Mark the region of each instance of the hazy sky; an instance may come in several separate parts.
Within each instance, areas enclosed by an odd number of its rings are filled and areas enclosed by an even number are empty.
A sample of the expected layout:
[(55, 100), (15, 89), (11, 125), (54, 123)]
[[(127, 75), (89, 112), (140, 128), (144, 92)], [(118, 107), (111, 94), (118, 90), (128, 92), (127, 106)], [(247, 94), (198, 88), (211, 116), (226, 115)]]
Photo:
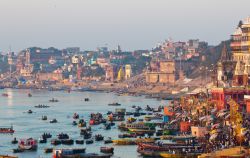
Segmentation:
[(130, 50), (137, 49), (149, 49), (155, 46), (156, 43), (164, 40), (170, 37), (175, 40), (186, 40), (190, 38), (197, 38), (207, 41), (211, 44), (217, 44), (221, 41), (229, 38), (239, 21), (250, 15), (250, 0), (0, 0), (0, 51), (7, 51), (11, 45), (12, 50), (17, 51), (27, 47), (33, 46), (48, 47), (53, 46), (59, 48), (63, 48), (73, 46), (79, 46), (83, 50), (90, 49), (94, 49), (98, 46), (104, 46), (105, 44), (112, 49), (116, 47), (117, 43), (121, 45), (122, 49)]

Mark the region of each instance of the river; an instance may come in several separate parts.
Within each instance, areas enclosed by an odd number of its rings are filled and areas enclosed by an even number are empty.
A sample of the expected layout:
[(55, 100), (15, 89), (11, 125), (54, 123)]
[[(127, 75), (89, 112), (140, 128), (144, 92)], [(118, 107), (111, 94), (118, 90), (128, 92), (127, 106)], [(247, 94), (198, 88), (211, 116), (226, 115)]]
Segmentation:
[[(131, 96), (118, 96), (112, 93), (96, 92), (73, 92), (69, 93), (64, 91), (29, 90), (15, 89), (0, 89), (0, 94), (7, 93), (9, 97), (0, 96), (0, 126), (8, 126), (13, 125), (15, 132), (13, 135), (9, 134), (0, 134), (0, 154), (16, 155), (20, 158), (51, 158), (52, 154), (45, 154), (43, 149), (47, 147), (51, 147), (50, 142), (50, 138), (47, 144), (38, 144), (38, 150), (35, 152), (27, 152), (16, 154), (12, 154), (12, 149), (17, 148), (17, 145), (10, 144), (14, 137), (18, 139), (23, 138), (28, 138), (32, 137), (37, 139), (45, 132), (51, 133), (54, 139), (59, 132), (63, 132), (69, 134), (70, 138), (76, 139), (80, 138), (80, 128), (71, 125), (73, 120), (72, 117), (76, 111), (82, 119), (89, 120), (89, 114), (99, 112), (105, 115), (107, 111), (115, 110), (116, 107), (108, 106), (108, 103), (117, 102), (123, 104), (119, 107), (129, 110), (133, 104), (134, 105), (145, 107), (146, 105), (150, 105), (152, 107), (157, 107), (160, 105), (166, 105), (167, 101), (159, 101), (155, 99), (147, 99), (142, 96), (137, 97)], [(114, 152), (114, 157), (125, 157), (134, 158), (139, 157), (136, 151), (136, 146), (113, 146), (115, 147)], [(116, 126), (109, 130), (104, 130), (102, 125), (98, 125), (96, 126), (92, 126), (93, 135), (97, 134), (101, 134), (107, 137), (118, 138), (119, 131), (118, 131)], [(80, 145), (68, 146), (60, 145), (53, 148), (56, 148), (86, 147), (86, 152), (99, 152), (100, 146), (108, 146), (102, 142), (95, 142), (94, 144), (86, 145)], [(49, 108), (35, 108), (34, 105), (43, 104), (51, 106)], [(59, 102), (53, 103), (48, 101), (53, 97), (59, 100)], [(58, 123), (52, 124), (48, 122), (54, 118), (58, 119)], [(42, 115), (48, 116), (48, 120), (43, 122), (41, 119)], [(26, 113), (30, 109), (35, 112), (31, 114)], [(85, 103), (84, 98), (88, 98), (91, 100)], [(28, 97), (28, 93), (32, 93), (32, 97)], [(112, 147), (112, 144), (108, 145)]]

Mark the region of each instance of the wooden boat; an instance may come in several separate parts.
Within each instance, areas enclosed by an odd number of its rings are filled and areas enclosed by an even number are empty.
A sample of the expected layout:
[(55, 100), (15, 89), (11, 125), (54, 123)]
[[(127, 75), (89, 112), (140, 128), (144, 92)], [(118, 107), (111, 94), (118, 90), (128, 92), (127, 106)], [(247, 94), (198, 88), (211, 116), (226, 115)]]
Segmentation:
[(0, 155), (0, 158), (19, 158), (15, 156), (2, 155)]
[(42, 120), (47, 120), (47, 116), (42, 116)]
[(55, 119), (53, 119), (49, 121), (51, 122), (49, 123), (55, 123), (59, 122)]
[(53, 98), (48, 101), (50, 102), (58, 102), (60, 101), (54, 98)]
[(165, 144), (161, 143), (138, 143), (138, 150), (146, 150), (163, 151), (175, 150), (178, 151), (178, 150), (182, 151), (183, 150), (192, 152), (190, 151), (199, 151), (200, 148), (202, 148), (198, 145), (186, 145), (175, 143), (163, 143)]
[(74, 144), (74, 140), (72, 139), (62, 139), (61, 142), (62, 144), (67, 145), (73, 145)]
[(10, 142), (13, 144), (17, 144), (18, 143), (18, 139), (17, 141), (16, 137)]
[(121, 104), (120, 104), (116, 102), (117, 103), (109, 103), (108, 106), (121, 106)]
[(94, 141), (91, 139), (90, 140), (86, 140), (86, 144), (93, 144)]
[(79, 140), (75, 140), (75, 143), (78, 144), (84, 144), (84, 140), (80, 139)]
[(136, 145), (135, 141), (130, 139), (116, 139), (118, 140), (113, 140), (113, 143), (116, 145)]
[(8, 134), (12, 134), (16, 131), (12, 129), (14, 128), (13, 127), (11, 124), (11, 127), (0, 127), (0, 133), (6, 134), (10, 133)]
[(113, 155), (114, 151), (114, 148), (112, 147), (100, 147), (100, 152), (105, 153), (112, 153)]
[(110, 136), (109, 138), (104, 140), (104, 144), (109, 144), (114, 142), (112, 140)]
[(62, 140), (54, 139), (52, 141), (51, 139), (51, 144), (54, 145), (58, 145), (62, 144), (61, 141)]
[(69, 139), (69, 135), (64, 133), (61, 133), (57, 135), (58, 139)]
[(105, 138), (101, 135), (100, 134), (96, 135), (95, 136), (95, 141), (101, 141)]
[(25, 150), (37, 150), (37, 146), (38, 148), (37, 144), (37, 140), (33, 139), (34, 138), (31, 138), (27, 139), (21, 139), (18, 144), (18, 149)]
[(87, 101), (85, 102), (89, 101), (89, 98), (85, 98), (84, 101)]
[(104, 154), (90, 153), (86, 153), (84, 154), (80, 154), (80, 158), (109, 158), (113, 155), (111, 154)]
[(128, 139), (124, 138), (126, 139), (121, 139), (113, 140), (113, 143), (117, 145), (135, 145), (139, 143), (154, 143), (155, 141), (155, 139), (153, 138), (142, 138), (132, 139)]
[(155, 127), (156, 125), (152, 123), (137, 122), (139, 123), (126, 124), (126, 128), (131, 132), (138, 133), (154, 133), (155, 131)]
[(85, 153), (86, 148), (77, 148), (75, 149), (57, 149), (53, 150), (53, 158), (77, 158), (76, 156), (80, 157), (79, 156), (79, 154)]
[(47, 139), (42, 137), (43, 138), (39, 138), (39, 143), (47, 143)]
[(79, 119), (79, 114), (75, 113), (74, 112), (73, 119)]
[(27, 112), (28, 114), (32, 114), (34, 112), (32, 110), (28, 110)]
[(53, 152), (53, 148), (44, 148), (44, 152), (47, 153), (52, 153)]
[(28, 93), (28, 97), (32, 97), (32, 94), (30, 93)]
[(51, 106), (46, 105), (42, 105), (40, 104), (33, 107), (38, 108), (49, 108)]

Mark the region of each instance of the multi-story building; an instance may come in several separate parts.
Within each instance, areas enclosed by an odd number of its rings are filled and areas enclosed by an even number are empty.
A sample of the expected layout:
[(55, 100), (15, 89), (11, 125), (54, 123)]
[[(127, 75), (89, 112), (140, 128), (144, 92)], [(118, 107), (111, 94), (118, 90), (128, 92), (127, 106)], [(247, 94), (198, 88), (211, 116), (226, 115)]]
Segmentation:
[(231, 37), (231, 43), (230, 45), (233, 56), (233, 60), (236, 62), (237, 62), (234, 74), (234, 81), (235, 85), (247, 85), (248, 83), (248, 78), (250, 74), (250, 16), (243, 21), (244, 22), (241, 21), (236, 29), (236, 30)]
[(126, 80), (130, 78), (132, 74), (132, 72), (131, 65), (127, 64), (126, 66), (125, 64), (125, 78)]
[(174, 84), (176, 80), (176, 74), (175, 61), (171, 60), (168, 60), (164, 61), (160, 61), (159, 67), (159, 71), (150, 71), (146, 73), (146, 82), (149, 83), (159, 83)]

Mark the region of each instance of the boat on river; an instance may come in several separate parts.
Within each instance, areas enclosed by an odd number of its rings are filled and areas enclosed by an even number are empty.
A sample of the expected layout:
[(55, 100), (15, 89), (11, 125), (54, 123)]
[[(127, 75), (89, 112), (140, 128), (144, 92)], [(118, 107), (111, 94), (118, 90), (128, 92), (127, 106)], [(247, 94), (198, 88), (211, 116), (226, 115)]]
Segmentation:
[(58, 102), (60, 101), (54, 98), (53, 97), (50, 101), (49, 99), (49, 102)]
[(7, 133), (12, 134), (16, 131), (13, 129), (13, 126), (9, 127), (0, 127), (0, 133), (7, 134)]
[(53, 150), (53, 158), (66, 158), (68, 157), (73, 158), (79, 155), (80, 154), (85, 153), (86, 148), (76, 148), (74, 149), (57, 149)]
[(126, 124), (126, 129), (127, 127), (128, 131), (136, 133), (154, 133), (155, 131), (156, 124), (152, 123), (149, 123), (140, 122), (136, 123)]
[(117, 102), (115, 103), (109, 103), (108, 106), (121, 106), (121, 104)]
[(117, 145), (135, 145), (139, 143), (154, 143), (155, 141), (155, 139), (153, 138), (144, 138), (130, 139), (124, 138), (126, 139), (121, 139), (113, 140), (113, 143)]
[(38, 145), (37, 144), (37, 140), (36, 140), (32, 138), (27, 138), (29, 139), (21, 139), (18, 144), (18, 149), (23, 150), (30, 150), (34, 151), (37, 150)]

